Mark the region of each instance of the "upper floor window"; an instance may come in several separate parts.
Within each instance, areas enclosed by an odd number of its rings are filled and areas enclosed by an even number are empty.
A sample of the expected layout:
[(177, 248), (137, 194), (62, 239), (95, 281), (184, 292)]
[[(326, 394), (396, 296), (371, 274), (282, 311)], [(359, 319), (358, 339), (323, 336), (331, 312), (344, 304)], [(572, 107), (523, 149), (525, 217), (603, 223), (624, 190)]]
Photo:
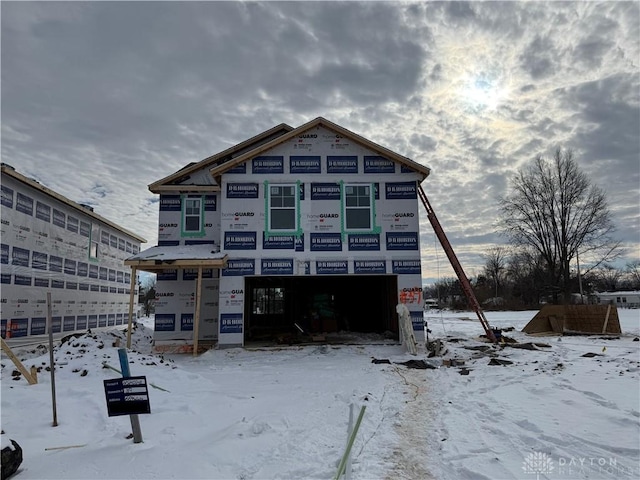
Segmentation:
[(100, 233), (100, 229), (98, 225), (92, 223), (91, 228), (91, 232), (89, 240), (89, 258), (92, 260), (97, 260), (99, 257), (99, 249)]
[(1, 204), (6, 207), (13, 208), (14, 199), (13, 195), (14, 191), (10, 188), (4, 185), (0, 185), (1, 191)]
[(203, 202), (202, 197), (198, 196), (199, 197), (185, 197), (183, 201), (183, 231), (186, 233), (203, 233), (203, 223), (202, 219), (203, 215)]
[(345, 230), (371, 230), (373, 227), (373, 189), (371, 185), (367, 184), (344, 184), (344, 208)]
[(268, 230), (273, 231), (293, 231), (297, 230), (297, 204), (297, 185), (275, 185), (271, 184), (268, 189), (268, 209), (269, 213), (268, 222)]

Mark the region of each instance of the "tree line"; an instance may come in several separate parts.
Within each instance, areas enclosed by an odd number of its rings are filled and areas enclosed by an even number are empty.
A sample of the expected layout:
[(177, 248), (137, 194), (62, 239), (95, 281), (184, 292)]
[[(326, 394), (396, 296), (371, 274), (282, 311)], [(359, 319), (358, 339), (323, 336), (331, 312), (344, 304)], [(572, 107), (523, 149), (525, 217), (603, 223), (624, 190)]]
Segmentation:
[[(556, 297), (563, 301), (562, 293), (558, 296), (560, 287), (549, 283), (543, 260), (530, 252), (510, 249), (506, 246), (495, 246), (485, 256), (485, 264), (480, 274), (469, 279), (474, 289), (474, 293), (484, 309), (537, 309), (541, 303), (552, 303)], [(570, 269), (570, 288), (573, 294), (568, 302), (595, 302), (594, 296), (595, 292), (624, 291), (640, 291), (640, 259), (628, 263), (622, 267), (617, 267), (612, 264), (605, 263), (594, 268), (586, 269), (578, 275), (577, 265)], [(467, 308), (467, 301), (457, 278), (453, 277), (445, 277), (424, 288), (424, 298), (436, 299), (441, 306), (463, 309)]]
[[(508, 194), (498, 199), (500, 214), (495, 226), (506, 241), (504, 245), (495, 246), (484, 255), (485, 264), (481, 273), (471, 280), (476, 296), (481, 303), (488, 307), (523, 308), (537, 307), (540, 303), (574, 303), (577, 295), (582, 303), (594, 292), (622, 290), (640, 290), (640, 260), (631, 261), (623, 268), (616, 267), (613, 262), (624, 254), (622, 243), (614, 237), (615, 228), (604, 191), (592, 183), (579, 167), (573, 151), (557, 149), (550, 160), (539, 154), (534, 161), (517, 172), (510, 182)], [(435, 298), (447, 305), (467, 307), (457, 278), (444, 278), (424, 290), (425, 298)]]

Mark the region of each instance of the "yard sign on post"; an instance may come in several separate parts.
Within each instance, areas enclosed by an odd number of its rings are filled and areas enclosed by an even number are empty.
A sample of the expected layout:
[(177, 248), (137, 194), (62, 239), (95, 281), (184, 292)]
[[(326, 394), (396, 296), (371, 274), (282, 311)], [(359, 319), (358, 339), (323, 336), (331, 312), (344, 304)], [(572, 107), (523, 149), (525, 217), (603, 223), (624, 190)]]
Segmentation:
[(126, 349), (121, 347), (118, 351), (122, 374), (123, 378), (119, 379), (105, 380), (104, 384), (107, 401), (109, 416), (129, 414), (132, 428), (134, 443), (140, 443), (143, 441), (139, 422), (138, 413), (150, 413), (149, 400), (146, 381), (146, 377), (131, 377)]

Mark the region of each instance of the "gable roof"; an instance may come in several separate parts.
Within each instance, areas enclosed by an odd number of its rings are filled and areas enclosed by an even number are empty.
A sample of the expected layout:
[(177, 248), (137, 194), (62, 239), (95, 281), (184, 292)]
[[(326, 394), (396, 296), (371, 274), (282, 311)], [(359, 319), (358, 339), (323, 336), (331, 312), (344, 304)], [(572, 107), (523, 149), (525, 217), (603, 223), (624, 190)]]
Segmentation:
[[(266, 142), (269, 142), (293, 130), (292, 126), (282, 123), (253, 137), (212, 156), (206, 158), (196, 163), (191, 163), (174, 173), (147, 186), (152, 193), (159, 193), (169, 191), (177, 191), (181, 189), (185, 190), (185, 185), (179, 185), (181, 181), (188, 178), (190, 174), (208, 167), (213, 168), (228, 162), (235, 157), (243, 154), (248, 151), (252, 151), (257, 147)], [(219, 190), (219, 186), (204, 186), (203, 190), (215, 191)], [(189, 185), (189, 190), (194, 190), (193, 185)]]
[(332, 130), (341, 135), (352, 140), (390, 160), (400, 163), (411, 169), (423, 174), (423, 181), (430, 173), (430, 169), (408, 158), (398, 154), (363, 137), (322, 117), (319, 117), (309, 122), (291, 130), (284, 134), (276, 138), (242, 154), (224, 163), (211, 168), (210, 173), (215, 177), (248, 160), (313, 128), (319, 126)]
[(16, 171), (12, 166), (2, 163), (0, 169), (2, 174), (9, 176), (22, 183), (40, 192), (45, 195), (55, 199), (69, 207), (100, 222), (107, 225), (115, 230), (132, 238), (142, 243), (146, 243), (146, 239), (95, 213), (91, 207), (78, 203), (62, 195), (32, 179), (25, 176)]

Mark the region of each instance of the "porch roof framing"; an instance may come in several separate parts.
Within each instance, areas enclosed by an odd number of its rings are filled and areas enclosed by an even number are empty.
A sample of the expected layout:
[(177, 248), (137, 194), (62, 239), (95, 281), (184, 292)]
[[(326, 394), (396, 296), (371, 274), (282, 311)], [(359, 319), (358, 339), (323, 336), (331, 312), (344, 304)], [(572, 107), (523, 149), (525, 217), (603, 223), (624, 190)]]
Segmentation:
[(203, 269), (208, 268), (222, 269), (227, 265), (228, 254), (212, 251), (213, 245), (195, 245), (179, 246), (155, 246), (125, 260), (124, 264), (132, 268), (129, 305), (129, 315), (127, 339), (127, 348), (131, 348), (131, 336), (133, 317), (133, 307), (136, 276), (137, 270), (155, 273), (166, 270), (193, 268), (197, 270), (196, 301), (194, 315), (193, 340), (193, 356), (197, 355), (198, 347), (199, 327), (202, 285)]

